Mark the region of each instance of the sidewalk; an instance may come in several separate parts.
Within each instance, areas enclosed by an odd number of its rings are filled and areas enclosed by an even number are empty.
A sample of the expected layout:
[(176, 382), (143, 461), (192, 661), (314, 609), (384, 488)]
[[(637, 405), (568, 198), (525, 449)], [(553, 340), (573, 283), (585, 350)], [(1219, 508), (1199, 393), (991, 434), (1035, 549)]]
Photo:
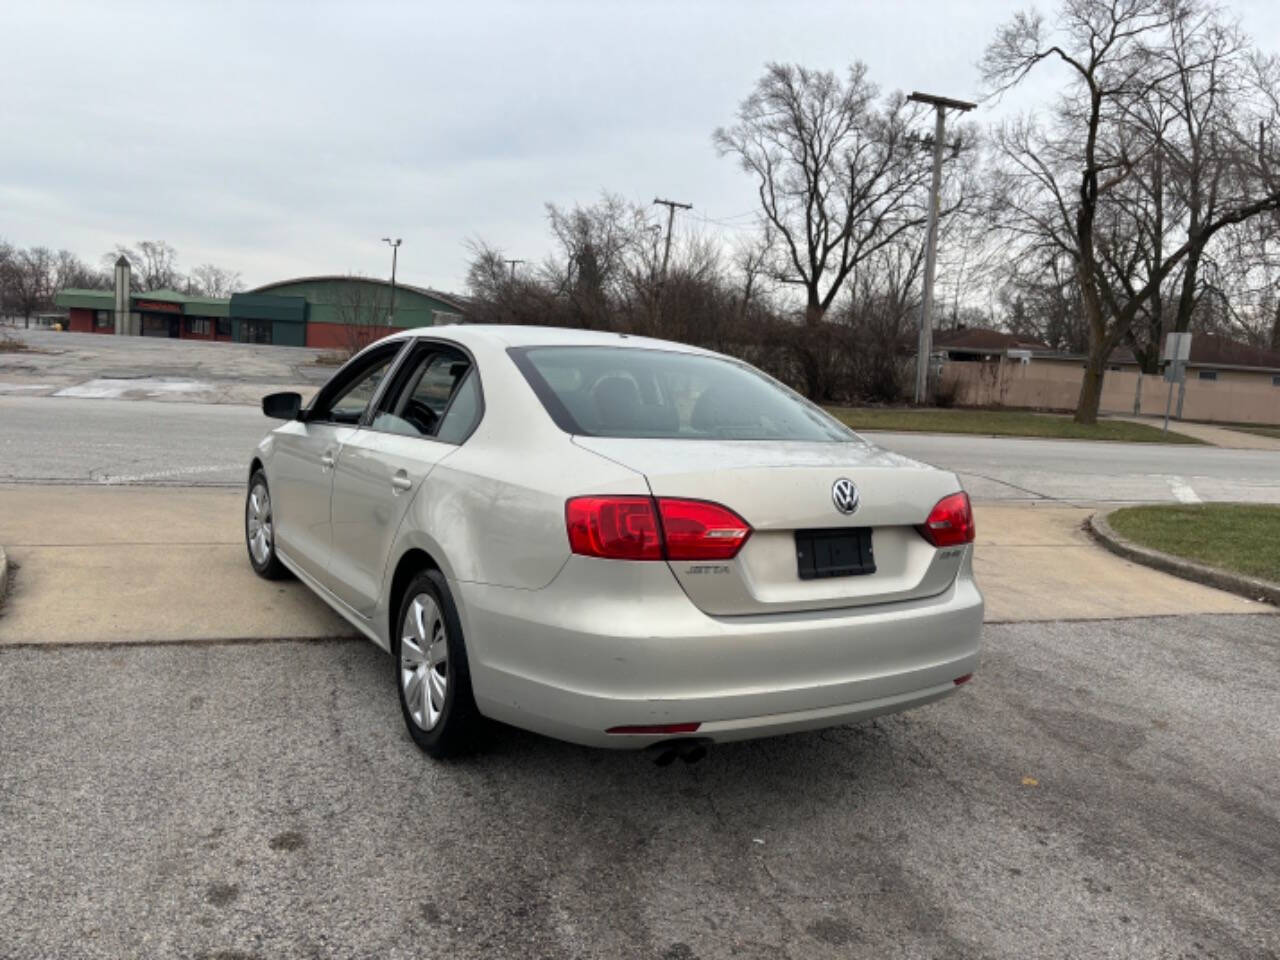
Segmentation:
[[(0, 643), (74, 643), (349, 637), (355, 632), (297, 581), (267, 582), (253, 575), (241, 537), (242, 493), (236, 490), (64, 486), (60, 487), (0, 486), (0, 539), (16, 568), (7, 603), (0, 610)], [(1272, 608), (1133, 564), (1101, 549), (1080, 529), (1089, 509), (978, 504), (976, 571), (987, 600), (987, 621), (1087, 619), (1198, 613), (1267, 613)]]
[[(1189, 436), (1215, 446), (1232, 449), (1246, 449), (1280, 451), (1280, 439), (1273, 438), (1213, 425), (1174, 420), (1170, 419), (1170, 430)], [(1117, 416), (1108, 418), (1160, 427), (1163, 423), (1163, 416), (1154, 417), (1146, 416)]]
[(241, 534), (242, 494), (237, 490), (145, 488), (0, 486), (0, 536), (13, 566), (9, 596), (0, 611), (0, 644), (303, 638), (350, 636), (355, 631), (297, 581), (268, 582), (257, 577), (249, 566)]
[(1071, 619), (1099, 619), (1204, 613), (1272, 613), (1274, 608), (1153, 570), (1113, 555), (1094, 542), (1082, 526), (1094, 509), (1027, 504), (1002, 505), (975, 504), (977, 531), (975, 573), (986, 600), (986, 622)]

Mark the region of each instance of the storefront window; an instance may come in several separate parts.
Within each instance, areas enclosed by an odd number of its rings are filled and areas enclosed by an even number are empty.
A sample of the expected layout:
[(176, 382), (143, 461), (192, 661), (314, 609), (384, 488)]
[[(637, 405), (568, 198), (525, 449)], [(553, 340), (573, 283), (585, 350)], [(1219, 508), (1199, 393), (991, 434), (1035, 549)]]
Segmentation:
[(99, 310), (94, 313), (94, 320), (96, 328), (105, 328), (113, 325), (113, 319), (111, 311)]
[(208, 336), (210, 332), (210, 320), (207, 318), (201, 318), (193, 317), (187, 319), (187, 332), (194, 335), (203, 336)]
[(230, 337), (232, 334), (232, 327), (230, 318), (218, 318), (216, 321), (216, 335), (219, 337)]

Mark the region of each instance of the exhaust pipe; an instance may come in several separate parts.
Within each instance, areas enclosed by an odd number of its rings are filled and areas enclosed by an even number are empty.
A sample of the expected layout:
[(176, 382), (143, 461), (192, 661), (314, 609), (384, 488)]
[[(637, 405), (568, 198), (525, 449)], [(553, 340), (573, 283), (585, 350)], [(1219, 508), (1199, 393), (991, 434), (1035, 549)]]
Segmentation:
[(683, 738), (656, 743), (645, 749), (651, 754), (655, 766), (664, 767), (669, 766), (678, 758), (691, 765), (699, 762), (707, 756), (712, 740), (703, 738)]

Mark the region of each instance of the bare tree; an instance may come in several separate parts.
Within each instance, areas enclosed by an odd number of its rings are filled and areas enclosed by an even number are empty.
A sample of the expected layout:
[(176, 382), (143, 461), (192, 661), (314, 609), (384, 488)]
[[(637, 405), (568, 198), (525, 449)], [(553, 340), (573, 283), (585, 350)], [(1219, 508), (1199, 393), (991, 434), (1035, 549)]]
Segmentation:
[(998, 92), (1016, 85), (1041, 63), (1053, 59), (1066, 67), (1071, 79), (1047, 128), (1029, 120), (1005, 126), (997, 142), (1008, 166), (1001, 179), (1005, 229), (1023, 240), (1024, 249), (1042, 254), (1053, 247), (1071, 260), (1089, 333), (1089, 353), (1076, 414), (1077, 423), (1096, 423), (1106, 360), (1168, 277), (1223, 229), (1280, 207), (1280, 183), (1270, 173), (1268, 137), (1249, 149), (1238, 134), (1232, 134), (1231, 196), (1215, 195), (1211, 214), (1202, 204), (1200, 222), (1189, 222), (1177, 247), (1144, 260), (1144, 233), (1152, 229), (1134, 210), (1143, 170), (1163, 170), (1169, 156), (1162, 137), (1135, 142), (1131, 134), (1145, 104), (1174, 82), (1195, 87), (1206, 67), (1199, 54), (1172, 54), (1178, 37), (1200, 37), (1214, 19), (1193, 0), (1064, 0), (1054, 36), (1048, 36), (1038, 15), (1020, 13), (1001, 30), (983, 58), (983, 73)]
[(610, 302), (621, 295), (626, 282), (628, 258), (638, 250), (648, 232), (644, 211), (617, 196), (605, 193), (595, 205), (564, 210), (553, 204), (546, 204), (550, 228), (559, 248), (559, 253), (546, 261), (542, 267), (544, 276), (558, 293), (567, 298), (572, 310), (566, 319), (570, 325), (591, 328), (609, 328), (611, 313)]
[(103, 266), (111, 270), (120, 256), (124, 256), (131, 265), (131, 283), (135, 290), (144, 291), (163, 289), (177, 289), (183, 285), (183, 278), (177, 266), (177, 252), (173, 246), (164, 241), (142, 240), (133, 248), (121, 244), (103, 256)]
[(11, 287), (13, 277), (15, 250), (7, 241), (0, 239), (0, 319), (6, 319), (14, 309)]
[(335, 284), (334, 310), (343, 329), (343, 347), (347, 355), (353, 355), (377, 339), (389, 332), (388, 320), (390, 305), (389, 290), (384, 292), (381, 284), (359, 275), (348, 275), (342, 283)]
[(69, 288), (105, 290), (111, 287), (111, 278), (102, 271), (91, 267), (69, 250), (61, 249), (54, 255), (53, 268), (53, 288), (55, 292)]
[(55, 290), (57, 256), (47, 248), (36, 246), (24, 249), (11, 249), (4, 269), (3, 286), (7, 309), (24, 318), (24, 326), (29, 327), (32, 315), (51, 306)]
[[(868, 79), (865, 64), (854, 63), (843, 83), (834, 73), (775, 63), (769, 65), (750, 96), (741, 104), (735, 125), (715, 131), (713, 141), (722, 155), (733, 155), (755, 180), (762, 213), (776, 240), (774, 272), (779, 280), (803, 290), (805, 326), (812, 331), (821, 323), (855, 268), (924, 222), (927, 214), (929, 159), (912, 130), (921, 109), (897, 93), (879, 104), (879, 89)], [(809, 396), (820, 399), (825, 390), (819, 357), (828, 347), (815, 341), (802, 354)]]
[(193, 268), (187, 280), (187, 292), (197, 295), (218, 298), (227, 298), (242, 287), (240, 272), (222, 268), (210, 263), (206, 263)]

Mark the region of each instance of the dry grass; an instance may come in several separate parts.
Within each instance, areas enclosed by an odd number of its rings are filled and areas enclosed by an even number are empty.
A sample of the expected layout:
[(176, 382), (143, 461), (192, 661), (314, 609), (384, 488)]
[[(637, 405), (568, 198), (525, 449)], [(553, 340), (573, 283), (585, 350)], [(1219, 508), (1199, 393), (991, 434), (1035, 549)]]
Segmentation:
[(11, 353), (25, 351), (29, 349), (28, 345), (24, 342), (13, 337), (8, 331), (0, 330), (0, 353)]

